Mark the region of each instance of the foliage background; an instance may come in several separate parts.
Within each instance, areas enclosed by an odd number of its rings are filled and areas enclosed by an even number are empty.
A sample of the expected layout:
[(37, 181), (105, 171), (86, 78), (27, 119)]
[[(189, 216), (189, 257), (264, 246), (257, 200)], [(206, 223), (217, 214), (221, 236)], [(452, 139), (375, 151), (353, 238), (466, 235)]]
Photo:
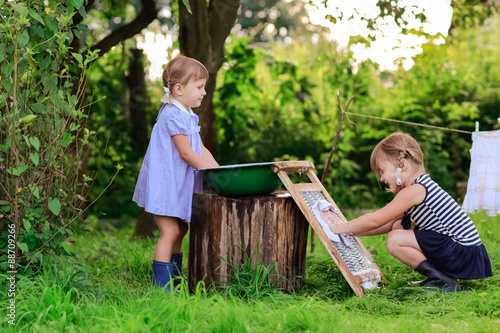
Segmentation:
[[(266, 37), (267, 42), (254, 42), (250, 36), (233, 35), (226, 45), (226, 61), (219, 72), (218, 83), (214, 98), (216, 138), (213, 154), (220, 164), (230, 164), (295, 159), (308, 159), (315, 163), (319, 176), (323, 169), (340, 119), (335, 92), (339, 91), (344, 105), (354, 93), (355, 98), (350, 108), (351, 112), (469, 131), (474, 131), (474, 121), (480, 121), (480, 130), (492, 130), (500, 127), (497, 119), (500, 105), (499, 62), (499, 18), (491, 18), (482, 26), (477, 26), (446, 37), (446, 43), (438, 44), (435, 38), (423, 46), (423, 52), (414, 58), (416, 64), (409, 70), (383, 71), (372, 61), (356, 62), (348, 49), (342, 49), (319, 33), (315, 43), (309, 37), (290, 43)], [(467, 181), (470, 159), (471, 135), (351, 116), (345, 123), (327, 182), (327, 188), (341, 208), (373, 208), (384, 204), (391, 197), (381, 189), (369, 167), (369, 154), (376, 143), (390, 132), (399, 130), (410, 133), (421, 143), (429, 172), (447, 191), (460, 200), (456, 185)], [(107, 138), (96, 144), (90, 161), (92, 169), (99, 169), (91, 196), (96, 196), (111, 173), (114, 162), (126, 165), (125, 171), (94, 209), (96, 216), (118, 217), (123, 214), (135, 216), (140, 212), (130, 200), (146, 146), (137, 150), (130, 141), (131, 128), (127, 113), (127, 86), (119, 75), (127, 72), (127, 44), (102, 58), (91, 77), (93, 90), (114, 97), (96, 101), (91, 116), (91, 126)], [(161, 95), (161, 81), (147, 83), (148, 101), (145, 105), (149, 130), (154, 123)]]

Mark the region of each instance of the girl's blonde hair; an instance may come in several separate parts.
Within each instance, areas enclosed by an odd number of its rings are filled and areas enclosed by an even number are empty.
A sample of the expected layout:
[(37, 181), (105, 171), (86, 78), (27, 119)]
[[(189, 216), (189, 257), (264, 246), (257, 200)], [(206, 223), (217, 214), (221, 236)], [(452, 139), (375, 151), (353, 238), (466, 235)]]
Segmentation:
[(396, 132), (389, 135), (376, 145), (371, 155), (370, 161), (371, 169), (377, 174), (381, 173), (377, 165), (378, 159), (385, 154), (389, 158), (394, 158), (394, 161), (397, 161), (397, 167), (402, 167), (402, 163), (403, 159), (409, 159), (418, 166), (424, 166), (423, 153), (417, 141), (411, 135), (401, 132)]
[(174, 86), (177, 84), (186, 85), (191, 79), (198, 80), (208, 80), (209, 74), (207, 70), (204, 65), (200, 62), (192, 58), (187, 57), (183, 55), (180, 55), (169, 61), (163, 72), (162, 78), (163, 82), (163, 86), (171, 91), (173, 91)]

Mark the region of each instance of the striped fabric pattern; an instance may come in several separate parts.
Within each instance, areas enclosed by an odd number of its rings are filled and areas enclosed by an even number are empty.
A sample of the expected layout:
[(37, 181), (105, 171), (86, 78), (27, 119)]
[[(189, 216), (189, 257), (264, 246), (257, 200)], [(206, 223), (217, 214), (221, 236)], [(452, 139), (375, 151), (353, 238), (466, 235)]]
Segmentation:
[(420, 230), (429, 230), (451, 237), (452, 240), (464, 246), (474, 246), (482, 244), (480, 237), (473, 222), (450, 195), (440, 187), (437, 183), (432, 180), (428, 174), (423, 174), (416, 179), (412, 184), (420, 184), (426, 188), (426, 197), (421, 203), (410, 208), (407, 212), (412, 218)]

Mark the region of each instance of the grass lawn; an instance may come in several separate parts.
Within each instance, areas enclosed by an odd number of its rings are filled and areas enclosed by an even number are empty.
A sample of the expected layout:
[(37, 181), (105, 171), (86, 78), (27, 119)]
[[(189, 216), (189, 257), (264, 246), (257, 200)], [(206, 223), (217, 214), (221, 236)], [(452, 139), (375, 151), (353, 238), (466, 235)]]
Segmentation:
[[(459, 293), (444, 293), (424, 291), (410, 283), (424, 278), (389, 255), (385, 248), (385, 236), (366, 237), (361, 240), (371, 253), (386, 278), (379, 289), (365, 291), (365, 296), (361, 298), (355, 296), (318, 239), (315, 252), (308, 254), (304, 288), (293, 294), (286, 294), (270, 285), (255, 278), (255, 273), (247, 272), (248, 279), (217, 292), (207, 291), (201, 286), (192, 294), (184, 288), (179, 296), (173, 296), (151, 287), (151, 264), (155, 240), (131, 240), (132, 227), (116, 230), (80, 232), (73, 237), (76, 242), (73, 251), (80, 264), (60, 257), (45, 263), (43, 271), (35, 277), (17, 279), (16, 326), (11, 326), (5, 311), (0, 320), (0, 331), (7, 332), (286, 332), (500, 332), (500, 218), (477, 214), (472, 216), (489, 253), (493, 268), (494, 276), (485, 280), (459, 282), (463, 291)], [(2, 310), (8, 305), (6, 275), (2, 273)], [(184, 251), (188, 252), (188, 243), (186, 238)]]

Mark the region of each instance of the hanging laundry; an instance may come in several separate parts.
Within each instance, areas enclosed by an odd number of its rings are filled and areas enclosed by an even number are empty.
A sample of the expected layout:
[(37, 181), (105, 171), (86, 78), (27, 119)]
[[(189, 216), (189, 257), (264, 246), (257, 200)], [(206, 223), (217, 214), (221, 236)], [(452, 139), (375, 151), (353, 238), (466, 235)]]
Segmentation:
[(500, 130), (494, 131), (485, 131), (481, 132), (477, 131), (472, 133), (472, 137), (473, 143), (470, 151), (471, 155), (471, 161), (469, 178), (467, 186), (467, 192), (464, 199), (463, 210), (468, 213), (473, 213), (485, 211), (488, 216), (497, 216), (497, 213), (500, 208)]

